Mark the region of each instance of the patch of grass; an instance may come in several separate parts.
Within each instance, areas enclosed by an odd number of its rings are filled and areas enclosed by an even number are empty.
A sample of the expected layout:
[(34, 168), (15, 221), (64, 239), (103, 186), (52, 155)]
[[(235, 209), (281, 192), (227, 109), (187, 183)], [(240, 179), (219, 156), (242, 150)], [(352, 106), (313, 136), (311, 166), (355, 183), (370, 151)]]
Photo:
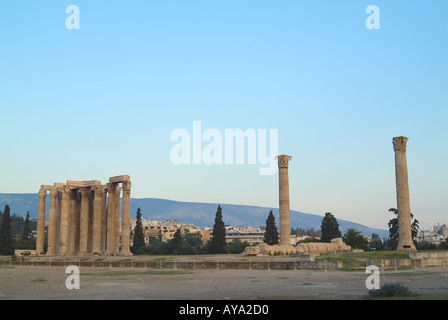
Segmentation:
[(395, 259), (405, 259), (409, 258), (409, 252), (393, 251), (366, 251), (368, 252), (350, 253), (349, 252), (343, 253), (322, 253), (314, 259), (317, 261), (321, 261), (325, 260), (330, 261), (342, 261), (345, 271), (356, 271), (355, 268), (366, 267), (366, 260)]

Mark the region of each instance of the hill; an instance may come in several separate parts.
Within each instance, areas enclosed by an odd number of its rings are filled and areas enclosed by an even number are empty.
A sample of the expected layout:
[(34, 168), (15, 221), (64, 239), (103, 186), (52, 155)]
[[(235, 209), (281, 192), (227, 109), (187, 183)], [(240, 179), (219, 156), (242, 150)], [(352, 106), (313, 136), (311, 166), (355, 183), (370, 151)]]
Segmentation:
[[(131, 218), (135, 218), (135, 214), (139, 206), (142, 212), (142, 216), (147, 219), (158, 220), (175, 219), (182, 223), (191, 223), (200, 227), (213, 226), (215, 215), (218, 203), (210, 203), (182, 202), (170, 200), (153, 198), (131, 198)], [(220, 204), (223, 210), (223, 219), (226, 225), (232, 225), (241, 227), (250, 226), (258, 227), (266, 225), (266, 220), (270, 210), (273, 211), (276, 221), (277, 227), (279, 227), (279, 213), (278, 208), (272, 208), (244, 205), (224, 204)], [(2, 210), (7, 203), (11, 209), (11, 214), (16, 214), (24, 217), (29, 210), (31, 219), (37, 219), (37, 214), (38, 198), (37, 194), (10, 194), (0, 193), (0, 210)], [(323, 216), (291, 210), (290, 215), (291, 227), (308, 229), (312, 228), (319, 230)], [(373, 232), (377, 234), (382, 238), (388, 238), (388, 231), (383, 229), (370, 228), (361, 224), (345, 220), (337, 219), (342, 233), (349, 228), (355, 228), (361, 232), (364, 236), (371, 236)], [(48, 196), (46, 205), (47, 211), (49, 206)]]

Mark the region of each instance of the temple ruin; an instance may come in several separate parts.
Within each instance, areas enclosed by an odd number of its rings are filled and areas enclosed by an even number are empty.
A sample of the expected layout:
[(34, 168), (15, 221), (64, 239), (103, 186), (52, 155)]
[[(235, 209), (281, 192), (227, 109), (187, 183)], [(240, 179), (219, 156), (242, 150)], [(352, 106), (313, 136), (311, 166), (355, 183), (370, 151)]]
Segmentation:
[[(109, 178), (109, 183), (103, 184), (99, 180), (85, 181), (74, 181), (70, 180), (65, 183), (54, 183), (54, 185), (42, 185), (39, 192), (36, 250), (37, 254), (50, 256), (57, 255), (67, 256), (74, 255), (133, 255), (130, 251), (130, 200), (131, 182), (128, 174)], [(48, 245), (47, 251), (44, 252), (46, 202), (47, 190), (49, 194), (48, 227), (47, 233)], [(120, 195), (122, 191), (122, 199), (120, 207)], [(120, 210), (121, 212), (121, 224), (120, 221)]]

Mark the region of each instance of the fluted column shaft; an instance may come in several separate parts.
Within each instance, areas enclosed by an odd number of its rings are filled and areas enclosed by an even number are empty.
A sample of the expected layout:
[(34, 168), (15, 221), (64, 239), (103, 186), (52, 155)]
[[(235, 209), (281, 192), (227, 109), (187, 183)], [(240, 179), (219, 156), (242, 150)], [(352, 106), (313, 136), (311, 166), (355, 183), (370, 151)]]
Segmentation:
[(92, 254), (101, 254), (101, 219), (102, 195), (104, 191), (102, 186), (96, 186), (93, 188), (94, 192), (94, 201), (93, 224), (93, 233)]
[(122, 241), (122, 247), (121, 254), (129, 256), (133, 254), (130, 251), (130, 204), (131, 182), (129, 181), (123, 181), (122, 184), (123, 189), (122, 212), (122, 237), (121, 235)]
[(120, 196), (122, 188), (118, 185), (115, 190), (115, 204), (114, 208), (115, 218), (114, 236), (115, 242), (115, 253), (119, 254), (120, 252)]
[(49, 214), (49, 222), (47, 240), (48, 238), (48, 246), (46, 255), (55, 255), (56, 251), (56, 231), (57, 226), (56, 215), (57, 195), (57, 191), (56, 188), (51, 188), (50, 191)]
[(89, 189), (85, 188), (80, 189), (81, 199), (81, 205), (80, 224), (79, 247), (79, 255), (86, 255), (88, 252), (88, 227), (89, 219), (88, 215), (89, 205)]
[(45, 207), (46, 193), (46, 189), (42, 186), (38, 194), (38, 218), (37, 225), (36, 248), (36, 252), (39, 256), (44, 254), (44, 249), (45, 227)]
[(109, 183), (108, 190), (107, 216), (107, 224), (106, 228), (107, 230), (106, 249), (106, 253), (110, 255), (115, 253), (115, 232), (114, 234), (115, 226), (115, 197), (116, 183)]
[(70, 190), (72, 191), (69, 191), (70, 198), (69, 199), (69, 207), (68, 228), (68, 250), (67, 254), (69, 255), (73, 255), (75, 254), (76, 242), (76, 191), (74, 190)]
[(101, 253), (104, 254), (106, 250), (107, 229), (107, 190), (105, 187), (103, 190), (101, 202)]
[(280, 223), (280, 245), (290, 245), (290, 212), (289, 189), (289, 184), (288, 171), (289, 161), (291, 158), (291, 156), (285, 155), (280, 155), (276, 158), (278, 159), (279, 177), (279, 201)]
[(62, 189), (61, 212), (60, 233), (61, 239), (61, 243), (60, 254), (62, 255), (66, 255), (68, 254), (69, 230), (69, 204), (70, 192), (68, 187), (64, 186)]

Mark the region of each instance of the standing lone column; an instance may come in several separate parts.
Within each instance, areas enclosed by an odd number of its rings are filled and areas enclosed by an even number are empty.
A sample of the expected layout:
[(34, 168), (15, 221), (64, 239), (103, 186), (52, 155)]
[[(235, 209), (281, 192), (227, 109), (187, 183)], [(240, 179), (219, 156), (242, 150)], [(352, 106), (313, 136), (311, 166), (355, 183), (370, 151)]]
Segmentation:
[(288, 172), (289, 160), (293, 157), (286, 155), (277, 156), (279, 172), (279, 200), (280, 222), (280, 245), (290, 245), (290, 213), (289, 190), (289, 183)]
[(397, 248), (400, 251), (415, 251), (416, 249), (412, 239), (411, 222), (410, 204), (408, 180), (406, 152), (406, 144), (409, 138), (402, 136), (393, 138), (393, 145), (395, 153), (395, 164), (396, 182), (397, 204), (398, 218), (399, 238)]
[(42, 186), (38, 194), (38, 216), (37, 227), (36, 248), (36, 252), (39, 256), (44, 254), (44, 248), (45, 226), (45, 205), (46, 193), (46, 189)]
[(122, 245), (121, 254), (127, 256), (133, 255), (130, 251), (130, 203), (131, 181), (123, 181), (122, 184), (123, 191), (122, 210), (122, 235), (121, 233)]

